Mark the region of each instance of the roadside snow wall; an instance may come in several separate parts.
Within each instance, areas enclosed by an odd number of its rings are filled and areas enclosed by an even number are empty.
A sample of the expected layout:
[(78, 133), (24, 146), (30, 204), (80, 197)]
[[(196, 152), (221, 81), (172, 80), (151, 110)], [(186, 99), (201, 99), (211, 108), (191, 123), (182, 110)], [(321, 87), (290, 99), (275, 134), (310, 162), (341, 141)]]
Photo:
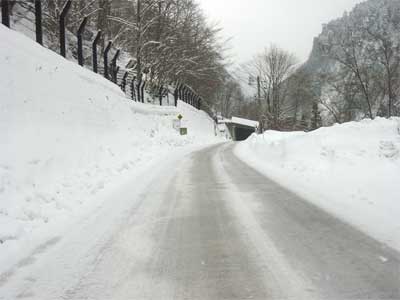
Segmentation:
[(367, 120), (342, 124), (308, 133), (299, 132), (287, 133), (269, 131), (262, 135), (253, 135), (246, 141), (237, 146), (236, 153), (240, 158), (269, 177), (308, 200), (384, 242), (400, 250), (400, 118), (389, 119), (379, 119), (373, 120)]
[[(110, 185), (117, 183), (123, 176), (128, 177), (138, 168), (155, 160), (164, 158), (184, 146), (198, 147), (221, 141), (215, 137), (213, 120), (205, 113), (181, 102), (177, 107), (162, 107), (135, 103), (125, 98), (120, 89), (112, 83), (42, 47), (20, 34), (0, 25), (0, 222), (0, 265), (6, 257), (1, 254), (5, 248), (19, 250), (18, 239), (30, 240), (40, 232), (44, 233), (58, 226), (64, 226), (66, 221), (72, 222), (74, 218), (91, 210), (94, 205), (100, 205), (96, 201), (96, 196)], [(190, 135), (182, 137), (172, 127), (172, 120), (182, 113)]]

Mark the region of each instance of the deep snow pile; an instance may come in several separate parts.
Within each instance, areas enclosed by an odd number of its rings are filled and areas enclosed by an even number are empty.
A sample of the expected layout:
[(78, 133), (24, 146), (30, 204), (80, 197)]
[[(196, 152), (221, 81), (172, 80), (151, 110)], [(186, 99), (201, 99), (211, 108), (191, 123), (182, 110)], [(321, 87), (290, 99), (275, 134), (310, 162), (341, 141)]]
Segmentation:
[(400, 118), (367, 120), (338, 125), (328, 128), (322, 128), (314, 132), (308, 133), (299, 132), (285, 133), (269, 131), (261, 135), (253, 135), (246, 141), (238, 145), (235, 151), (239, 157), (266, 175), (312, 202), (384, 242), (400, 250)]
[[(125, 98), (119, 88), (97, 75), (36, 44), (27, 38), (0, 25), (0, 137), (0, 265), (4, 267), (21, 251), (34, 247), (37, 241), (89, 212), (100, 204), (96, 196), (135, 174), (158, 159), (164, 159), (189, 146), (198, 147), (222, 140), (215, 138), (213, 121), (206, 114), (180, 102), (178, 107), (160, 107), (135, 103)], [(172, 127), (172, 120), (182, 113), (190, 134), (183, 138)]]

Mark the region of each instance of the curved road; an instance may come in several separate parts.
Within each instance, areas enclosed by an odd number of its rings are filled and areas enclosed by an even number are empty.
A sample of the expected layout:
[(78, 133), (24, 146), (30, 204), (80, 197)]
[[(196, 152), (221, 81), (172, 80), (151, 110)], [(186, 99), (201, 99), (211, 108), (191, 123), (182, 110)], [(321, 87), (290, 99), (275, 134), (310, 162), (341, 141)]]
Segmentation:
[(145, 187), (132, 186), (115, 196), (128, 198), (113, 208), (90, 218), (66, 235), (49, 241), (8, 273), (0, 275), (0, 299), (186, 299), (190, 300), (229, 299), (400, 299), (400, 254), (305, 201), (252, 169), (235, 157), (233, 151), (234, 143), (214, 146), (194, 153), (179, 162), (172, 162), (162, 171), (155, 170)]

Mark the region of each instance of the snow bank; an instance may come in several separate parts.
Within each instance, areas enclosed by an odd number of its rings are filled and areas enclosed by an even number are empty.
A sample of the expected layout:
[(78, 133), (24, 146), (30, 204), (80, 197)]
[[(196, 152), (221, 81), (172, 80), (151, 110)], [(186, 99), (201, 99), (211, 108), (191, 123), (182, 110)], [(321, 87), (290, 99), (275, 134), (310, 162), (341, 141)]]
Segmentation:
[(235, 152), (242, 159), (271, 178), (317, 205), (339, 217), (394, 248), (400, 249), (400, 118), (367, 120), (338, 125), (328, 128), (322, 128), (314, 132), (308, 133), (299, 132), (285, 133), (269, 131), (262, 135), (254, 135), (236, 147)]
[[(0, 266), (4, 267), (28, 248), (33, 248), (37, 241), (88, 213), (96, 206), (102, 205), (95, 200), (99, 194), (133, 175), (157, 159), (161, 160), (187, 146), (197, 147), (221, 141), (215, 138), (213, 120), (204, 113), (180, 102), (178, 108), (138, 104), (126, 99), (118, 87), (97, 75), (77, 65), (42, 47), (25, 37), (0, 25), (0, 108)], [(182, 138), (172, 127), (172, 120), (182, 113), (190, 134)]]

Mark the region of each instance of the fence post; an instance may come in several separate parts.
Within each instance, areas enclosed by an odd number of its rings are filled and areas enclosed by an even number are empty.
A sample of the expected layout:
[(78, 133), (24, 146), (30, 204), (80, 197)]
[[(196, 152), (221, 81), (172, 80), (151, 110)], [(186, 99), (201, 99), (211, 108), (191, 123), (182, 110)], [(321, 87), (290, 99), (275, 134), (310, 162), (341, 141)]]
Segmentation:
[(180, 95), (179, 93), (179, 97), (181, 101), (184, 101), (184, 86), (182, 83), (179, 90)]
[(101, 37), (102, 32), (100, 31), (99, 30), (92, 44), (92, 51), (93, 67), (93, 71), (96, 73), (98, 73), (98, 64), (97, 47), (98, 43)]
[(65, 57), (66, 57), (66, 45), (65, 26), (65, 20), (69, 10), (71, 8), (72, 0), (68, 0), (65, 4), (63, 8), (62, 12), (60, 16), (59, 22), (60, 38), (60, 51), (62, 56)]
[(131, 83), (131, 94), (132, 100), (136, 101), (137, 97), (136, 99), (135, 86), (136, 76), (134, 76)]
[(141, 102), (141, 93), (140, 93), (142, 81), (144, 79), (140, 78), (137, 78), (136, 91), (136, 100), (137, 102)]
[(177, 86), (174, 91), (174, 103), (175, 107), (177, 107), (179, 95), (179, 87)]
[(109, 79), (108, 66), (108, 54), (111, 49), (112, 45), (112, 41), (109, 41), (108, 45), (107, 46), (104, 51), (104, 77), (107, 79)]
[(115, 54), (113, 58), (112, 59), (112, 64), (111, 62), (112, 68), (112, 81), (115, 83), (117, 83), (117, 61), (120, 54), (120, 49), (118, 49)]
[(82, 36), (86, 25), (88, 20), (88, 17), (85, 17), (81, 23), (79, 27), (77, 35), (78, 41), (78, 62), (80, 66), (84, 66), (83, 46), (82, 40)]
[(120, 66), (118, 66), (114, 69), (116, 70), (113, 72), (114, 76), (113, 74), (114, 78), (114, 83), (118, 85), (118, 74), (120, 70)]
[(198, 110), (202, 110), (201, 109), (202, 98), (200, 97), (198, 101)]
[(181, 89), (182, 85), (180, 84), (179, 83), (177, 87), (178, 91), (178, 100), (179, 100), (183, 99), (181, 97)]
[(182, 101), (185, 102), (186, 102), (186, 88), (187, 87), (183, 86), (182, 91)]
[(9, 4), (9, 0), (1, 0), (1, 4), (2, 18), (2, 24), (8, 27), (10, 27), (10, 13)]
[(188, 101), (189, 91), (185, 86), (184, 96), (184, 100), (188, 105)]
[(36, 42), (40, 44), (41, 45), (43, 45), (43, 39), (42, 20), (42, 5), (41, 0), (35, 0), (35, 17), (36, 35)]
[(129, 73), (127, 70), (124, 74), (123, 79), (122, 77), (121, 87), (124, 93), (126, 93), (127, 78), (129, 74)]
[(159, 102), (160, 106), (162, 106), (163, 92), (163, 86), (160, 86), (159, 89)]
[(144, 103), (144, 90), (146, 83), (146, 81), (143, 81), (142, 83), (141, 90), (141, 94), (140, 92), (141, 96), (141, 102)]

